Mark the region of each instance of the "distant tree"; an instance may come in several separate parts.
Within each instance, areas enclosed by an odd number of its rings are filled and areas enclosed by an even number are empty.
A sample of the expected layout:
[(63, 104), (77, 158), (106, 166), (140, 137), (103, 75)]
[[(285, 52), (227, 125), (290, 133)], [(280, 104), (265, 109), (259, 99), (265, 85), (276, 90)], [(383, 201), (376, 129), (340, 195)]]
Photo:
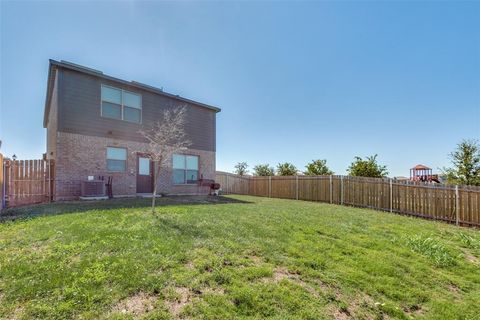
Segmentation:
[(248, 170), (247, 172), (248, 165), (247, 162), (240, 162), (235, 165), (235, 173), (242, 176), (246, 174), (247, 174)]
[(293, 176), (297, 174), (297, 169), (293, 164), (286, 162), (284, 163), (279, 163), (277, 166), (277, 175), (282, 176)]
[(476, 140), (462, 140), (457, 146), (455, 150), (450, 155), (452, 166), (451, 168), (445, 168), (442, 170), (446, 178), (448, 184), (480, 185), (480, 143)]
[(306, 171), (303, 173), (306, 175), (314, 176), (321, 175), (332, 175), (333, 173), (328, 167), (326, 163), (328, 161), (319, 159), (317, 160), (312, 160), (312, 162), (308, 163), (306, 167)]
[(268, 164), (258, 164), (260, 165), (256, 165), (253, 169), (254, 171), (254, 175), (259, 176), (271, 176), (275, 175), (274, 169)]
[(353, 176), (370, 177), (379, 178), (386, 177), (388, 174), (387, 167), (383, 165), (377, 164), (377, 155), (366, 157), (365, 160), (360, 157), (355, 157), (355, 159), (351, 164), (347, 171), (348, 171), (349, 175)]

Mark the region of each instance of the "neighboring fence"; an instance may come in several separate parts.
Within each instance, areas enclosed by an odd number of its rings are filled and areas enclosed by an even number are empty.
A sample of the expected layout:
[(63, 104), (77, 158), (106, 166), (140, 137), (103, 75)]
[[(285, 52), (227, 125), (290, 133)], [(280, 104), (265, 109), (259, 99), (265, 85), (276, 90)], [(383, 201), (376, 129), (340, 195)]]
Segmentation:
[(369, 178), (333, 175), (334, 176), (283, 176), (263, 177), (241, 176), (223, 172), (216, 172), (216, 181), (221, 184), (221, 189), (223, 193), (251, 195), (278, 198), (315, 201), (369, 208), (411, 215), (427, 218), (446, 221), (464, 225), (480, 226), (480, 187), (466, 186), (450, 186), (385, 179)]
[[(1, 177), (3, 176), (2, 208), (14, 207), (16, 206), (48, 202), (53, 201), (54, 185), (54, 160), (17, 160), (3, 159), (1, 163), (3, 164)], [(0, 154), (0, 159), (2, 158)]]
[(5, 200), (4, 194), (5, 190), (4, 185), (4, 179), (3, 160), (3, 156), (0, 152), (0, 211), (4, 208), (5, 204), (4, 200)]

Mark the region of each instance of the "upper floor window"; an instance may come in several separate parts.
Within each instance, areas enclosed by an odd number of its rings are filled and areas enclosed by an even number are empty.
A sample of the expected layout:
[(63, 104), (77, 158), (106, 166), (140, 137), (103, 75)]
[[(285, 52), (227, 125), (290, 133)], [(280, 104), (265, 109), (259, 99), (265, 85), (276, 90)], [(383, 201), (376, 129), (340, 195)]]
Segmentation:
[(114, 119), (123, 120), (136, 123), (141, 123), (142, 97), (138, 94), (108, 86), (102, 84), (101, 89), (101, 116)]
[(197, 183), (198, 178), (199, 164), (199, 156), (173, 154), (173, 184), (192, 184)]

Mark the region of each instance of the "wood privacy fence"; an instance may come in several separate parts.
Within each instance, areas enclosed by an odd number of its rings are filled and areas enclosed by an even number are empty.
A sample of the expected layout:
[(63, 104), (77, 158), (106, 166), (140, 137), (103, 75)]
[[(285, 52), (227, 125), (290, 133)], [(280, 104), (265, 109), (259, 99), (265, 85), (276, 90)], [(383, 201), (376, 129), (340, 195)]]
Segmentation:
[(325, 202), (329, 203), (369, 208), (439, 220), (465, 225), (480, 226), (480, 187), (466, 186), (451, 186), (386, 179), (356, 177), (335, 175), (329, 176), (283, 176), (263, 177), (241, 176), (223, 172), (216, 172), (216, 182), (220, 183), (222, 192), (228, 194), (239, 194), (278, 198)]
[(16, 206), (48, 202), (53, 201), (54, 185), (54, 160), (17, 160), (3, 159), (0, 154), (0, 159), (2, 159), (2, 168), (0, 176), (0, 184), (3, 184), (2, 193), (2, 208), (14, 207)]

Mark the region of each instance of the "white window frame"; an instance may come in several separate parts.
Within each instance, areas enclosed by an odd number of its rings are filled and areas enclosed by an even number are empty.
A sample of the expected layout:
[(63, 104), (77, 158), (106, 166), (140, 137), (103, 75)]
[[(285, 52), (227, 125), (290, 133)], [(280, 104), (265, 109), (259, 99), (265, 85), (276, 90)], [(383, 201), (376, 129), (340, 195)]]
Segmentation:
[[(172, 157), (172, 181), (173, 185), (197, 185), (200, 178), (200, 157), (199, 155), (189, 154), (173, 154)], [(197, 183), (187, 183), (186, 175), (188, 170), (187, 167), (187, 157), (189, 156), (198, 158), (197, 159)], [(183, 156), (185, 160), (184, 161), (185, 166), (184, 169), (175, 169), (173, 166), (173, 158), (175, 155), (179, 156)], [(184, 172), (184, 183), (176, 183), (174, 182), (173, 171), (176, 170), (183, 170)]]
[[(143, 119), (143, 98), (141, 94), (115, 87), (109, 85), (101, 84), (101, 93), (100, 112), (100, 116), (107, 119), (124, 121), (129, 123), (142, 125)], [(120, 103), (121, 111), (121, 119), (117, 119), (109, 117), (103, 116), (103, 92), (102, 88), (105, 87), (112, 89), (121, 91), (121, 105)], [(140, 109), (124, 105), (123, 100), (123, 98), (124, 92), (130, 94), (135, 95), (140, 97)], [(124, 119), (124, 108), (127, 107), (140, 110), (140, 120), (139, 122), (135, 122), (127, 120)], [(112, 104), (116, 104), (106, 100), (104, 101)]]
[[(107, 172), (116, 173), (124, 173), (128, 171), (128, 166), (127, 168), (128, 162), (127, 164), (128, 158), (128, 149), (124, 147), (112, 146), (107, 146), (105, 150), (105, 158), (106, 170)], [(109, 161), (108, 154), (108, 148), (120, 149), (124, 149), (125, 151), (125, 160), (120, 160), (121, 161), (125, 161), (125, 170), (121, 171), (115, 170), (109, 170), (108, 165), (108, 159)], [(112, 160), (117, 160), (119, 159), (109, 159)]]

